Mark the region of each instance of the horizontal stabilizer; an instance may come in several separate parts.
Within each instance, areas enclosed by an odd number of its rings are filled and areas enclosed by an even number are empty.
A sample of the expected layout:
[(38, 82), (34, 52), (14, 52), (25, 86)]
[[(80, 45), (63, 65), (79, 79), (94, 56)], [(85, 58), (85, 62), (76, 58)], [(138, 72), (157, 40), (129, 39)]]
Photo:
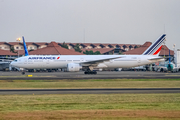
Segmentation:
[(159, 57), (157, 58), (152, 58), (147, 60), (160, 60), (165, 58)]

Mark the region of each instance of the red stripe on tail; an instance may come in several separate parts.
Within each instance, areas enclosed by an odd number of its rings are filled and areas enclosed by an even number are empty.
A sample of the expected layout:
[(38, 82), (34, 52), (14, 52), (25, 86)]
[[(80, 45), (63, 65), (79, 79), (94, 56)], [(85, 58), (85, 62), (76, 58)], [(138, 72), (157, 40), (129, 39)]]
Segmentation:
[(160, 51), (162, 47), (162, 44), (161, 47), (152, 55), (157, 55)]

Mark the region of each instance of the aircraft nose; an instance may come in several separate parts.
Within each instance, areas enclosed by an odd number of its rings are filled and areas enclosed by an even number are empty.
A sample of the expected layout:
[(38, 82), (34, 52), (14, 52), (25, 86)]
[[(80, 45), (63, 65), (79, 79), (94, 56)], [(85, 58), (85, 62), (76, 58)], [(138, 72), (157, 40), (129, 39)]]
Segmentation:
[(9, 64), (12, 66), (16, 67), (17, 63), (16, 65), (16, 62), (13, 61)]
[(13, 60), (10, 64), (12, 67), (14, 65), (14, 61)]

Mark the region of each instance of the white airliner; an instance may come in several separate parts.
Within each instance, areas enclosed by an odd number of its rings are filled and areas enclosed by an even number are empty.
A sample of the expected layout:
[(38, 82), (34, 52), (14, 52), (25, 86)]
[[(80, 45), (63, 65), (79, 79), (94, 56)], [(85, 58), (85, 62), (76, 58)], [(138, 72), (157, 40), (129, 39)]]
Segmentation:
[(163, 41), (165, 41), (166, 34), (163, 34), (160, 38), (155, 41), (142, 55), (28, 55), (28, 53), (25, 41), (23, 36), (23, 40), (25, 53), (25, 56), (15, 59), (12, 63), (11, 61), (11, 66), (28, 69), (43, 69), (62, 68), (66, 68), (68, 72), (69, 71), (80, 71), (80, 69), (81, 69), (85, 70), (84, 74), (96, 74), (97, 72), (92, 70), (95, 68), (126, 68), (140, 66), (157, 62), (163, 60), (163, 58), (159, 56), (160, 50), (161, 50)]

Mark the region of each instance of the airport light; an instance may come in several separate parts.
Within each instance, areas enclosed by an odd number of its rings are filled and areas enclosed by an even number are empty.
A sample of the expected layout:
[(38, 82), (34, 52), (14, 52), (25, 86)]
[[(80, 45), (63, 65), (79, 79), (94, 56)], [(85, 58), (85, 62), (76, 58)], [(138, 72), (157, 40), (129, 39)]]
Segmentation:
[(17, 42), (18, 40), (18, 59), (19, 57), (19, 45), (21, 44), (19, 44), (21, 40), (20, 36), (19, 38), (16, 39)]
[(21, 38), (16, 38), (18, 39), (16, 40), (20, 42), (21, 40)]

